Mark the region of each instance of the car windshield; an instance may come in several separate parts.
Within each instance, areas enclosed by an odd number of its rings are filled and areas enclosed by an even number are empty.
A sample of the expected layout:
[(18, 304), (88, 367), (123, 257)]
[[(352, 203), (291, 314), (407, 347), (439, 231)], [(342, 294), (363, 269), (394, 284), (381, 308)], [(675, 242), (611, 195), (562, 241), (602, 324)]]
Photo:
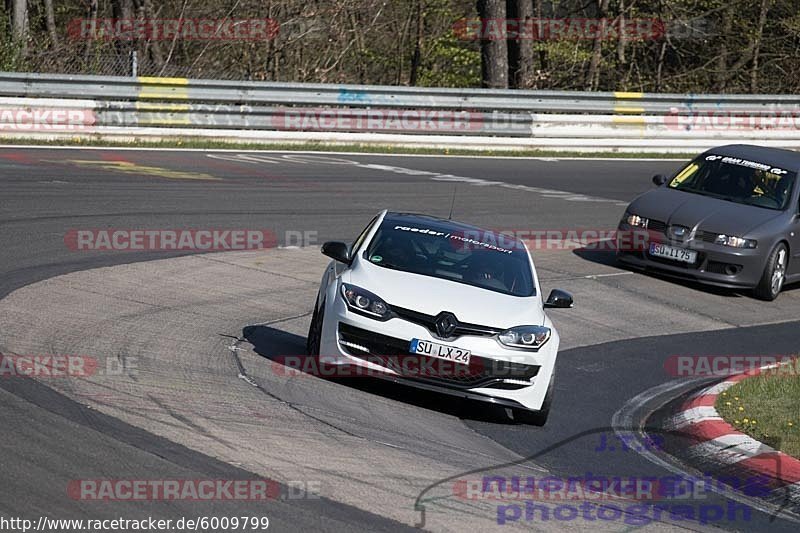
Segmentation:
[(693, 161), (673, 177), (669, 183), (670, 188), (713, 197), (737, 203), (777, 210), (782, 210), (787, 207), (796, 178), (795, 172), (763, 163), (734, 157), (711, 154), (706, 154)]
[(426, 220), (414, 223), (407, 221), (387, 219), (383, 221), (364, 254), (364, 258), (374, 265), (448, 280), (519, 297), (532, 296), (536, 294), (527, 251), (520, 242), (510, 237), (483, 230), (464, 230)]

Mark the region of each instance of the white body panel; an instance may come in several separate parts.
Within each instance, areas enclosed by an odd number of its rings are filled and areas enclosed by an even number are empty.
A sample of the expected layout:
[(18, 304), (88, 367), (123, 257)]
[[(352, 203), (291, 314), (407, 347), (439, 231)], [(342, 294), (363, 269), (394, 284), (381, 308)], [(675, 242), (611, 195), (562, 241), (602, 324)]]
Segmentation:
[[(359, 248), (353, 251), (353, 263), (349, 266), (332, 261), (323, 277), (320, 298), (325, 304), (319, 355), (329, 362), (360, 366), (374, 370), (369, 373), (414, 386), (535, 411), (542, 409), (553, 376), (560, 337), (543, 309), (541, 292), (533, 263), (528, 255), (537, 294), (527, 297), (519, 297), (439, 278), (394, 270), (375, 265), (363, 258), (362, 254), (381, 222), (383, 213)], [(426, 340), (471, 351), (473, 355), (484, 358), (540, 366), (538, 373), (529, 386), (510, 390), (488, 386), (472, 388), (448, 386), (426, 380), (407, 379), (392, 370), (357, 357), (352, 349), (340, 343), (339, 327), (340, 323), (397, 339), (410, 345), (411, 339)], [(443, 311), (451, 312), (462, 322), (500, 329), (526, 325), (546, 326), (551, 329), (551, 338), (537, 350), (507, 348), (493, 336), (462, 335), (451, 340), (440, 339), (423, 325), (398, 317), (380, 321), (349, 310), (341, 292), (342, 283), (354, 285), (373, 293), (390, 305), (434, 316)]]

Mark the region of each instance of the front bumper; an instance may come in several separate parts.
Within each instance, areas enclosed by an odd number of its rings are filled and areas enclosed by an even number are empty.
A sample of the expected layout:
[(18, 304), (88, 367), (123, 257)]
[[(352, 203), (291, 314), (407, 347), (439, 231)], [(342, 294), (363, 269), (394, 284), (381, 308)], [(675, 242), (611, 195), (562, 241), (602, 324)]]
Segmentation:
[[(338, 296), (327, 306), (323, 326), (320, 353), (327, 363), (360, 367), (370, 370), (366, 375), (441, 393), (503, 405), (537, 411), (542, 408), (554, 370), (559, 341), (558, 333), (553, 329), (550, 340), (536, 352), (507, 349), (501, 346), (493, 337), (464, 335), (450, 342), (436, 338), (423, 326), (397, 317), (383, 322), (350, 312)], [(469, 366), (436, 359), (431, 366), (424, 356), (412, 355), (409, 351), (410, 341), (414, 338), (462, 348), (473, 352)]]
[[(668, 275), (696, 281), (719, 287), (737, 289), (749, 289), (758, 285), (766, 264), (766, 258), (761, 246), (754, 249), (737, 249), (694, 239), (683, 242), (670, 241), (665, 235), (651, 233), (643, 239), (638, 239), (635, 247), (629, 246), (630, 239), (617, 243), (617, 257), (620, 262), (638, 269), (656, 271)], [(649, 242), (657, 242), (671, 246), (697, 251), (697, 261), (692, 264), (652, 256), (649, 252)], [(618, 236), (641, 231), (622, 223), (618, 229)]]

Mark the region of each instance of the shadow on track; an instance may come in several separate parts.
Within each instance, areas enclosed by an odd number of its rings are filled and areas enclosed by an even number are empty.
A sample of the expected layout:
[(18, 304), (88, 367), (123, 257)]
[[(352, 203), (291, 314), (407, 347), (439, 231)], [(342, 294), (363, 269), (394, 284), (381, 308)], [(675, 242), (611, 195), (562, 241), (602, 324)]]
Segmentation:
[[(753, 298), (749, 291), (741, 290), (720, 288), (687, 279), (673, 276), (654, 270), (640, 270), (621, 263), (617, 261), (615, 251), (590, 247), (584, 247), (573, 250), (574, 254), (587, 261), (601, 265), (613, 267), (640, 274), (667, 282), (684, 286), (688, 288), (724, 297), (735, 298), (747, 297)], [(800, 289), (800, 283), (783, 286), (782, 293)]]
[[(507, 414), (504, 408), (473, 400), (458, 398), (447, 394), (428, 391), (374, 377), (361, 376), (357, 377), (344, 377), (325, 375), (312, 371), (321, 367), (314, 363), (319, 360), (315, 358), (307, 363), (300, 364), (300, 370), (327, 381), (393, 400), (467, 420), (509, 425), (515, 423)], [(274, 362), (285, 364), (287, 356), (291, 356), (293, 362), (312, 357), (307, 355), (305, 346), (306, 338), (268, 326), (254, 325), (243, 328), (242, 337), (251, 343), (256, 353)], [(340, 374), (349, 375), (345, 370)], [(356, 375), (356, 371), (349, 374)]]

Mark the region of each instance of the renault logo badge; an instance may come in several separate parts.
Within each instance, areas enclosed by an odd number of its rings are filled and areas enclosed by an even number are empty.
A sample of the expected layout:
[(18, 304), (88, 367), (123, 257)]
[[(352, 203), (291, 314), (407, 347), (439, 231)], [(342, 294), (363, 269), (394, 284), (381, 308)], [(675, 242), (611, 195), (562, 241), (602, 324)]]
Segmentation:
[(458, 325), (458, 321), (453, 313), (446, 312), (442, 312), (435, 318), (435, 326), (438, 336), (444, 338), (448, 338), (452, 336)]

